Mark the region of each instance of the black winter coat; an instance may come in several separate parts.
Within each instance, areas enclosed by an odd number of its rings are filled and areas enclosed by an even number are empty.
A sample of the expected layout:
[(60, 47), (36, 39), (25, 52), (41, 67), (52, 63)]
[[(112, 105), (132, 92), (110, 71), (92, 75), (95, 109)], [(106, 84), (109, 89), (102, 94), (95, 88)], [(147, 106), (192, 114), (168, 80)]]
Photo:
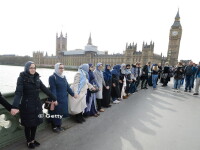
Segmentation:
[(174, 75), (174, 79), (178, 80), (182, 79), (184, 75), (184, 71), (183, 67), (177, 67), (176, 69), (175, 67)]
[(165, 74), (169, 74), (168, 75), (166, 79), (166, 81), (170, 81), (169, 72), (170, 74), (170, 68), (167, 66), (166, 65), (163, 69), (163, 73)]
[(120, 92), (119, 81), (119, 77), (117, 75), (113, 74), (112, 75), (112, 85), (114, 82), (115, 86), (112, 86), (111, 92), (111, 96), (115, 98), (119, 98), (120, 96)]
[(144, 65), (146, 66), (143, 66), (141, 73), (141, 79), (143, 80), (144, 79), (148, 79), (148, 65)]
[[(121, 80), (123, 82), (124, 80), (125, 74), (123, 74), (122, 75), (121, 70), (120, 68), (120, 73), (119, 80)], [(123, 83), (122, 83), (122, 84), (123, 84)]]
[(21, 124), (22, 125), (28, 127), (30, 127), (37, 126), (43, 122), (43, 120), (40, 116), (39, 118), (38, 115), (43, 114), (42, 109), (42, 105), (41, 101), (39, 97), (39, 91), (41, 90), (53, 100), (56, 100), (55, 96), (49, 91), (39, 78), (39, 74), (37, 73), (33, 74), (35, 75), (31, 77), (31, 75), (25, 72), (21, 72), (19, 77), (18, 77), (14, 100), (13, 105), (14, 108), (18, 108), (20, 112)]

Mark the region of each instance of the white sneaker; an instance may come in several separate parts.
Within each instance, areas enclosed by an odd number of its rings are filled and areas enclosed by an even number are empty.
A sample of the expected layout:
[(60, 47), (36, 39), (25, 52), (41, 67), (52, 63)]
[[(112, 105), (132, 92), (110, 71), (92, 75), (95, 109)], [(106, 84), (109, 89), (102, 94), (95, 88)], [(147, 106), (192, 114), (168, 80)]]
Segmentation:
[(180, 90), (177, 90), (178, 93), (180, 93)]
[(117, 104), (121, 102), (117, 100), (116, 100), (112, 102), (115, 104)]

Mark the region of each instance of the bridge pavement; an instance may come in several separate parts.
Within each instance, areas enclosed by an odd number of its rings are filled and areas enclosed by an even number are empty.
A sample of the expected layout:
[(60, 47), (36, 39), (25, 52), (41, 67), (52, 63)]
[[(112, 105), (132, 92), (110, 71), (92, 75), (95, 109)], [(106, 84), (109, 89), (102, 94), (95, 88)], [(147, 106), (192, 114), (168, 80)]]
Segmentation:
[[(64, 123), (64, 127), (71, 127), (60, 134), (53, 133), (48, 129), (37, 134), (38, 141), (41, 142), (41, 146), (35, 149), (42, 150), (200, 150), (200, 96), (193, 96), (192, 93), (183, 93), (183, 89), (181, 93), (172, 92), (172, 83), (167, 87), (162, 87), (159, 84), (157, 90), (153, 90), (151, 87), (147, 90), (141, 90), (135, 94), (131, 95), (128, 99), (124, 100), (119, 104), (116, 104), (106, 110), (97, 118), (93, 117), (87, 118), (86, 122), (82, 124), (78, 124), (74, 123), (70, 120)], [(21, 149), (19, 150), (27, 149), (23, 140), (18, 143), (15, 143), (11, 146), (5, 148), (4, 150), (12, 149), (14, 150)]]

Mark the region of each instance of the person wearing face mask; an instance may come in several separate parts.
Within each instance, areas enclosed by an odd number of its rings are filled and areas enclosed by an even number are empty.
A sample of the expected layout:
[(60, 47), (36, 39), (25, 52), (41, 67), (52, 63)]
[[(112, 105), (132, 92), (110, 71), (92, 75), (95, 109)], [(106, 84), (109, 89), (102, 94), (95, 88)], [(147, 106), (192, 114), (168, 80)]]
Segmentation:
[(20, 74), (17, 81), (17, 85), (15, 93), (14, 100), (12, 107), (11, 112), (12, 115), (16, 115), (17, 112), (20, 111), (21, 125), (24, 126), (25, 135), (27, 142), (28, 149), (29, 148), (35, 148), (35, 147), (40, 145), (40, 143), (35, 140), (35, 137), (37, 126), (43, 122), (43, 118), (39, 117), (39, 116), (43, 115), (42, 108), (41, 99), (40, 101), (39, 94), (40, 90), (41, 90), (53, 100), (55, 102), (51, 102), (55, 105), (57, 105), (57, 102), (55, 97), (46, 87), (39, 78), (40, 77), (38, 73), (36, 71), (36, 66), (33, 61), (28, 61), (25, 65), (24, 71), (20, 73)]
[(84, 117), (83, 119), (83, 114), (85, 110), (86, 106), (87, 107), (86, 103), (86, 99), (87, 89), (89, 88), (91, 90), (95, 90), (95, 88), (90, 84), (88, 80), (89, 78), (88, 71), (89, 73), (89, 65), (87, 64), (81, 64), (83, 65), (79, 66), (78, 72), (75, 74), (74, 81), (71, 86), (71, 88), (77, 97), (76, 99), (69, 95), (68, 108), (69, 114), (74, 115), (75, 117), (76, 122), (81, 123), (85, 121)]
[(10, 111), (12, 107), (13, 106), (6, 101), (6, 100), (2, 95), (0, 91), (0, 104), (4, 107), (10, 112)]
[(106, 86), (103, 75), (102, 68), (103, 68), (102, 63), (97, 63), (96, 68), (93, 73), (94, 73), (95, 78), (97, 82), (99, 89), (99, 90), (96, 94), (97, 106), (97, 110), (100, 112), (104, 112), (104, 109), (102, 109), (101, 100), (102, 102), (103, 96), (103, 86), (107, 89), (109, 89), (109, 86)]
[(125, 90), (126, 96), (124, 96), (124, 100), (125, 99), (130, 95), (129, 89), (130, 91), (130, 86), (132, 82), (131, 75), (130, 64), (127, 64), (126, 67), (125, 74), (126, 82), (126, 86)]
[(55, 70), (54, 74), (49, 77), (49, 80), (50, 90), (54, 95), (56, 98), (58, 102), (58, 104), (53, 111), (49, 111), (50, 114), (52, 115), (56, 115), (63, 116), (60, 118), (52, 118), (51, 120), (52, 126), (52, 130), (55, 132), (59, 133), (59, 132), (64, 130), (65, 129), (61, 127), (62, 122), (62, 118), (68, 117), (68, 93), (73, 97), (77, 97), (72, 90), (69, 85), (64, 74), (64, 65), (60, 63), (56, 63), (55, 66)]
[(108, 87), (110, 88), (103, 87), (103, 93), (102, 106), (107, 108), (110, 107), (111, 107), (110, 101), (111, 97), (111, 93), (112, 81), (112, 77), (111, 70), (110, 72), (111, 67), (108, 63), (106, 66), (105, 64), (105, 69), (103, 73), (105, 83), (107, 87)]

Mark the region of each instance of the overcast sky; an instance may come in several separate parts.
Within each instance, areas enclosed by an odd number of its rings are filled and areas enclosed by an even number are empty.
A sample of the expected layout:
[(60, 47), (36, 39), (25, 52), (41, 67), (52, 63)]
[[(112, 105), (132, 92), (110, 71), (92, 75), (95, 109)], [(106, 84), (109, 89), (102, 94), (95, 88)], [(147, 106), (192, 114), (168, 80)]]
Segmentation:
[(181, 42), (179, 59), (191, 59), (196, 62), (200, 61), (200, 38), (199, 40), (200, 32), (200, 12), (198, 0), (182, 1), (184, 0), (112, 0), (7, 0), (3, 1), (0, 1), (0, 17), (1, 21), (0, 26), (0, 54), (5, 54), (28, 55), (32, 56), (32, 52), (40, 50), (55, 55), (56, 39), (56, 32), (60, 33), (62, 29), (64, 34), (67, 33), (68, 39), (68, 50), (78, 49), (79, 48), (83, 49), (87, 43), (90, 32), (92, 33), (92, 44), (98, 46), (98, 50), (105, 51), (106, 49), (110, 53), (122, 53), (125, 49), (126, 42), (135, 42), (138, 46), (138, 50), (141, 50), (143, 41), (149, 44), (151, 40), (156, 43), (155, 44), (154, 52), (158, 54), (163, 53), (166, 57), (168, 46), (170, 29), (179, 7), (180, 19), (183, 31)]

